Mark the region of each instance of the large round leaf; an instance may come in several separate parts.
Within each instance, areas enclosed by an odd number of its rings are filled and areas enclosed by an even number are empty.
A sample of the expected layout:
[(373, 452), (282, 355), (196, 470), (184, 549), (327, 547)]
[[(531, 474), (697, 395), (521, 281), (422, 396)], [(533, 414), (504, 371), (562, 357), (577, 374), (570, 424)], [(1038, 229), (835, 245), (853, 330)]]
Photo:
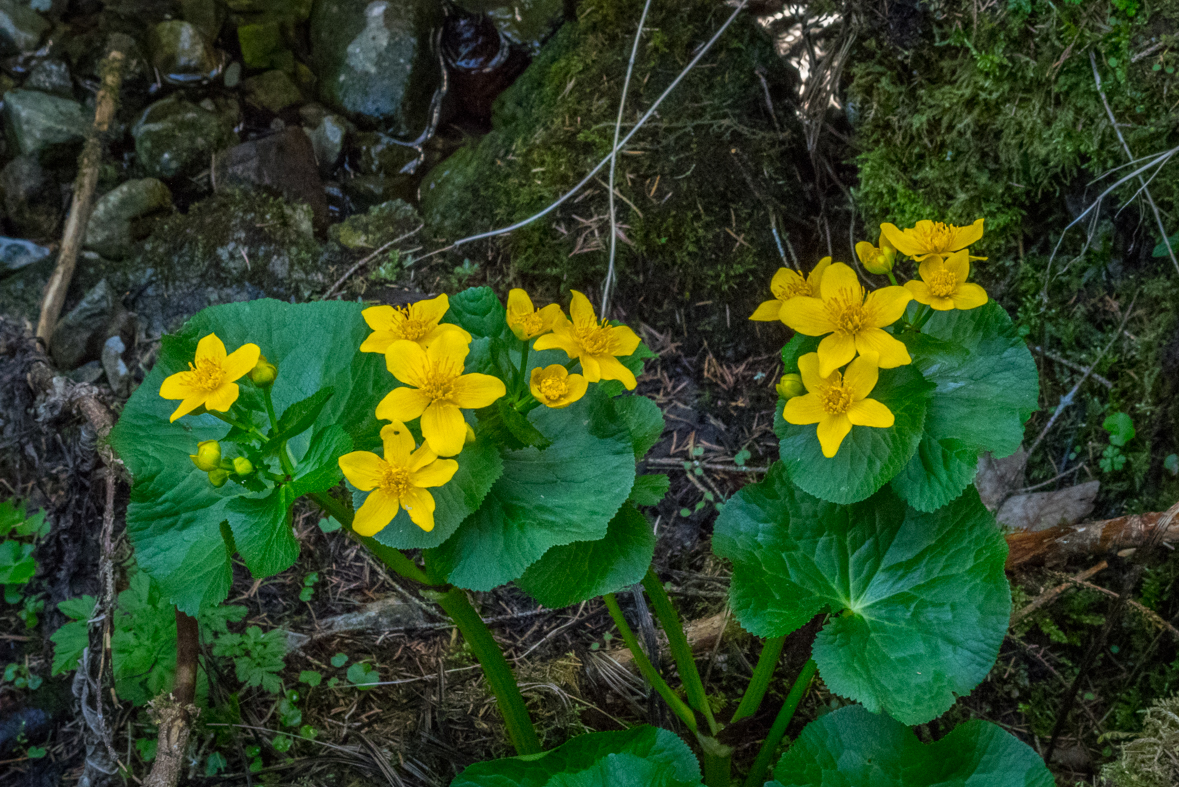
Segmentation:
[(734, 564), (729, 598), (736, 618), (748, 631), (766, 638), (789, 634), (823, 611), (833, 614), (814, 644), (813, 655), (828, 689), (911, 724), (922, 723), (942, 713), (983, 679), (996, 659), (1010, 613), (1010, 592), (1003, 570), (1007, 547), (994, 521), (973, 491), (932, 515), (908, 508), (887, 488), (860, 504), (842, 507), (817, 499), (796, 488), (776, 464), (763, 482), (746, 487), (726, 504), (714, 528), (713, 551)]
[(583, 399), (564, 409), (536, 408), (527, 418), (550, 443), (544, 450), (533, 447), (503, 452), (503, 472), (477, 511), (468, 518), (451, 538), (429, 554), (431, 567), (454, 584), (470, 590), (488, 590), (518, 578), (551, 547), (582, 541), (595, 541), (606, 536), (608, 523), (629, 495), (635, 476), (634, 450), (630, 433), (615, 411), (612, 400), (594, 386)]
[(541, 754), (482, 762), (470, 766), (451, 782), (450, 787), (700, 787), (701, 777), (696, 759), (687, 745), (676, 735), (666, 730), (640, 724), (625, 731), (595, 733), (577, 736), (559, 747)]
[(774, 771), (775, 780), (767, 783), (766, 787), (981, 787), (1053, 787), (1055, 781), (1039, 756), (1028, 746), (994, 724), (976, 720), (958, 726), (942, 739), (930, 744), (922, 744), (911, 730), (887, 716), (873, 714), (856, 705), (835, 711), (809, 724), (780, 760)]
[[(334, 393), (324, 401), (313, 400), (318, 410), (310, 428), (290, 441), (302, 493), (332, 482), (334, 457), (312, 450), (312, 437), (336, 425), (331, 444), (346, 452), (351, 442), (376, 433), (375, 404), (390, 386), (381, 356), (359, 353), (358, 347), (368, 333), (359, 304), (335, 302), (289, 304), (269, 299), (211, 307), (198, 314), (175, 336), (165, 337), (155, 368), (129, 400), (109, 440), (134, 478), (126, 520), (139, 563), (158, 583), (170, 601), (191, 615), (226, 598), (231, 580), (231, 545), (222, 534), (230, 499), (256, 495), (232, 482), (217, 490), (189, 460), (199, 441), (224, 438), (231, 428), (211, 415), (186, 416), (171, 424), (168, 419), (178, 403), (158, 396), (163, 378), (188, 368), (199, 339), (212, 332), (218, 334), (230, 352), (245, 343), (255, 343), (280, 370), (271, 392), (279, 418), (330, 385)], [(257, 524), (266, 531), (252, 538), (239, 536), (237, 545), (248, 565), (271, 572), (287, 567), (295, 556), (283, 516), (267, 516)], [(257, 391), (243, 379), (239, 404), (230, 412), (244, 418), (243, 402), (261, 403)], [(249, 516), (238, 516), (235, 527), (253, 527)]]

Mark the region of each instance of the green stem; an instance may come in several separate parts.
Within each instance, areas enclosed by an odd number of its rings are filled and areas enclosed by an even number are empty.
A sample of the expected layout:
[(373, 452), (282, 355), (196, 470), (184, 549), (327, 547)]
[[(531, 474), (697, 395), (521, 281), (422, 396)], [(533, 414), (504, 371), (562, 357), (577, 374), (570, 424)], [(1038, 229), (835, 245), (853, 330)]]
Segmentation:
[(676, 664), (687, 695), (689, 704), (703, 715), (709, 727), (710, 734), (716, 735), (718, 726), (713, 716), (703, 684), (681, 623), (669, 597), (662, 583), (650, 568), (641, 582), (651, 600), (653, 610), (668, 638), (670, 651)]
[(521, 355), (521, 360), (517, 378), (517, 389), (520, 391), (527, 391), (529, 387), (528, 382), (525, 378), (530, 347), (529, 340), (524, 340)]
[(817, 670), (817, 665), (813, 659), (809, 659), (803, 667), (796, 679), (774, 722), (768, 735), (764, 742), (744, 783), (744, 787), (761, 787), (773, 757), (799, 704), (804, 697)]
[(731, 747), (724, 746), (727, 753), (721, 754), (714, 753), (705, 748), (704, 752), (704, 784), (708, 787), (730, 787), (731, 781)]
[(919, 332), (933, 315), (934, 311), (931, 307), (923, 305), (918, 315), (913, 324), (914, 329)]
[(224, 413), (221, 413), (216, 411), (206, 410), (208, 414), (212, 415), (220, 420), (245, 432), (253, 434), (264, 441), (266, 437), (254, 427), (250, 425), (242, 423)]
[(343, 525), (352, 537), (368, 549), (389, 568), (401, 576), (424, 585), (433, 585), (425, 573), (411, 560), (398, 550), (386, 546), (369, 537), (359, 536), (352, 527), (354, 515), (340, 502), (324, 493), (313, 493), (307, 496), (324, 511)]
[[(273, 403), (270, 385), (262, 387), (262, 391), (267, 413), (271, 428), (272, 434), (278, 433), (278, 422)], [(280, 445), (277, 454), (283, 470), (289, 477), (293, 478), (295, 473), (294, 468), (291, 462), (287, 449), (287, 444), (284, 439)]]
[(893, 286), (900, 286), (895, 276), (891, 270), (885, 272), (890, 281)]
[(744, 695), (729, 724), (731, 724), (756, 713), (770, 684), (785, 643), (785, 636), (766, 640), (751, 678)]
[(685, 723), (693, 733), (698, 733), (698, 725), (692, 709), (678, 697), (656, 671), (639, 644), (633, 632), (626, 621), (614, 595), (610, 592), (602, 597), (626, 645), (631, 652), (641, 673), (678, 717)]
[(427, 592), (452, 618), (481, 665), (505, 722), (511, 740), (518, 755), (535, 754), (542, 750), (533, 725), (513, 674), (502, 652), (486, 625), (468, 600), (465, 591), (453, 587), (445, 592)]

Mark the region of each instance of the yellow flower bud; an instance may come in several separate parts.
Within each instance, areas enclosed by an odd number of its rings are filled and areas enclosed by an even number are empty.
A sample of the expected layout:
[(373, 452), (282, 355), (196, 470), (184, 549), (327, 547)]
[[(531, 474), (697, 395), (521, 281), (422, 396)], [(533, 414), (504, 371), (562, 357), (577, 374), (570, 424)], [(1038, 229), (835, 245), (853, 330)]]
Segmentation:
[(788, 400), (801, 395), (804, 393), (804, 388), (801, 375), (792, 373), (783, 375), (777, 385), (776, 390), (780, 398), (784, 400)]
[(473, 444), (476, 440), (476, 436), (474, 430), (468, 423), (466, 426), (465, 444)]
[(211, 484), (215, 487), (219, 488), (225, 484), (229, 477), (228, 471), (218, 468), (208, 473), (208, 477)]
[(264, 356), (260, 355), (257, 363), (249, 373), (249, 377), (254, 384), (261, 387), (267, 387), (273, 384), (277, 375), (277, 370), (276, 366), (268, 361)]
[(190, 459), (197, 468), (203, 471), (208, 472), (215, 470), (219, 467), (221, 459), (221, 448), (218, 441), (213, 440), (199, 442), (197, 453), (190, 456)]
[(251, 474), (254, 470), (252, 462), (244, 457), (237, 457), (233, 459), (233, 464), (234, 470), (237, 475), (244, 476)]
[(858, 242), (855, 248), (857, 255), (868, 272), (879, 275), (887, 274), (893, 269), (896, 251), (882, 235), (879, 248), (865, 241)]

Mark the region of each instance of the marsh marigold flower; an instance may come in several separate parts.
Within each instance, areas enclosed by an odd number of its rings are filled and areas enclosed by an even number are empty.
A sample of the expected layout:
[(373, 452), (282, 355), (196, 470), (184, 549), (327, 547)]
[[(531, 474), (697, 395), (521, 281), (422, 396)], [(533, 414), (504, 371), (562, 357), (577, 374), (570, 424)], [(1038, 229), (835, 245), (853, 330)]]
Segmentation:
[(890, 223), (881, 224), (882, 235), (899, 251), (919, 261), (932, 257), (943, 259), (952, 253), (966, 248), (981, 239), (984, 232), (984, 219), (979, 219), (970, 226), (956, 226), (928, 220), (918, 221), (914, 227), (902, 230)]
[(910, 363), (911, 359), (904, 344), (882, 329), (900, 318), (912, 297), (910, 292), (899, 286), (885, 287), (866, 294), (854, 271), (844, 263), (835, 263), (823, 274), (820, 297), (799, 297), (792, 300), (788, 310), (784, 310), (783, 321), (790, 327), (802, 334), (812, 336), (831, 334), (822, 340), (818, 348), (821, 375), (826, 376), (851, 361), (857, 352), (863, 354), (876, 353), (881, 368), (892, 368)]
[(561, 307), (556, 304), (550, 304), (538, 310), (534, 308), (532, 301), (523, 289), (515, 288), (510, 291), (507, 300), (506, 319), (508, 326), (520, 341), (527, 341), (552, 330), (553, 324), (561, 314)]
[(801, 376), (798, 374), (791, 373), (782, 375), (779, 381), (775, 387), (778, 396), (784, 400), (788, 400), (794, 397), (802, 395), (805, 389), (803, 385)]
[(362, 311), (362, 317), (374, 332), (364, 340), (360, 348), (362, 352), (384, 353), (395, 341), (404, 340), (415, 342), (424, 348), (445, 332), (457, 332), (470, 342), (472, 336), (458, 325), (439, 323), (449, 309), (448, 296), (443, 294), (433, 299), (419, 301), (408, 306), (396, 307), (386, 305), (371, 307)]
[(537, 401), (549, 408), (562, 409), (579, 400), (586, 394), (588, 382), (583, 375), (569, 373), (565, 367), (559, 364), (554, 364), (543, 368), (533, 368), (530, 380), (530, 391)]
[(838, 370), (824, 377), (819, 370), (819, 357), (815, 352), (800, 356), (798, 363), (800, 374), (808, 393), (789, 399), (785, 404), (783, 416), (788, 423), (802, 425), (817, 424), (817, 435), (824, 457), (835, 457), (843, 440), (854, 426), (886, 428), (894, 424), (894, 415), (882, 402), (867, 398), (878, 381), (878, 368), (875, 355), (861, 356), (854, 359), (842, 375)]
[(619, 361), (617, 357), (630, 356), (638, 347), (641, 339), (627, 326), (610, 326), (606, 320), (598, 320), (588, 299), (579, 291), (572, 291), (570, 310), (571, 321), (560, 313), (554, 323), (552, 332), (537, 339), (534, 347), (537, 351), (554, 348), (564, 350), (569, 357), (579, 359), (584, 377), (589, 383), (604, 380), (620, 380), (628, 390), (633, 390), (637, 383), (633, 373)]
[(200, 340), (196, 349), (194, 361), (189, 363), (189, 370), (170, 375), (163, 382), (160, 389), (160, 396), (166, 399), (183, 400), (170, 417), (170, 423), (202, 406), (209, 410), (227, 412), (239, 396), (239, 386), (234, 382), (249, 373), (256, 366), (261, 350), (255, 343), (244, 344), (228, 356), (224, 344), (216, 335), (211, 333)]
[(428, 533), (434, 528), (435, 501), (428, 488), (442, 486), (451, 480), (458, 468), (457, 460), (441, 459), (425, 444), (415, 449), (415, 441), (404, 423), (393, 423), (382, 428), (383, 458), (371, 452), (359, 451), (346, 454), (338, 458), (339, 466), (346, 477), (358, 490), (371, 492), (355, 515), (353, 529), (362, 536), (372, 536), (388, 525), (403, 506), (413, 523)]
[(856, 242), (855, 251), (865, 269), (870, 273), (880, 275), (889, 273), (893, 269), (895, 260), (896, 250), (885, 236), (882, 230), (876, 246), (866, 241)]
[(832, 257), (824, 257), (820, 261), (805, 279), (798, 272), (782, 267), (775, 273), (770, 286), (774, 299), (762, 302), (749, 319), (755, 321), (785, 321), (784, 316), (787, 302), (796, 297), (818, 297), (823, 274), (832, 261)]
[(980, 286), (966, 281), (969, 274), (969, 255), (965, 249), (952, 254), (946, 261), (931, 258), (922, 262), (918, 268), (921, 281), (913, 280), (905, 283), (905, 287), (919, 303), (931, 306), (935, 310), (946, 311), (955, 309), (968, 310), (984, 305), (988, 299), (986, 291)]
[(479, 373), (464, 374), (464, 363), (469, 351), (469, 339), (456, 332), (444, 332), (425, 349), (415, 342), (404, 340), (393, 343), (386, 352), (387, 369), (400, 381), (411, 387), (395, 388), (377, 405), (376, 414), (379, 419), (397, 422), (406, 422), (420, 417), (423, 438), (433, 452), (441, 456), (454, 456), (462, 450), (467, 432), (461, 409), (476, 409), (488, 406), (507, 393), (504, 383), (496, 377)]
[(196, 454), (190, 455), (190, 459), (197, 468), (205, 472), (209, 472), (219, 468), (222, 455), (221, 448), (219, 442), (215, 440), (199, 441)]

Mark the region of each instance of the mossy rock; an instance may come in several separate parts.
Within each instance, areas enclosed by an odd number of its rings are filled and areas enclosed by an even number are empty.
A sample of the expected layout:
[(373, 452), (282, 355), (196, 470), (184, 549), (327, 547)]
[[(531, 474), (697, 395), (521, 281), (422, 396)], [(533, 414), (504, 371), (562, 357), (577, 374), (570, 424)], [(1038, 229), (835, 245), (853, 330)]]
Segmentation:
[(401, 200), (394, 200), (373, 206), (366, 213), (352, 216), (341, 223), (332, 226), (329, 230), (329, 238), (348, 249), (357, 250), (374, 250), (412, 231), (421, 224), (417, 211), (409, 204)]

